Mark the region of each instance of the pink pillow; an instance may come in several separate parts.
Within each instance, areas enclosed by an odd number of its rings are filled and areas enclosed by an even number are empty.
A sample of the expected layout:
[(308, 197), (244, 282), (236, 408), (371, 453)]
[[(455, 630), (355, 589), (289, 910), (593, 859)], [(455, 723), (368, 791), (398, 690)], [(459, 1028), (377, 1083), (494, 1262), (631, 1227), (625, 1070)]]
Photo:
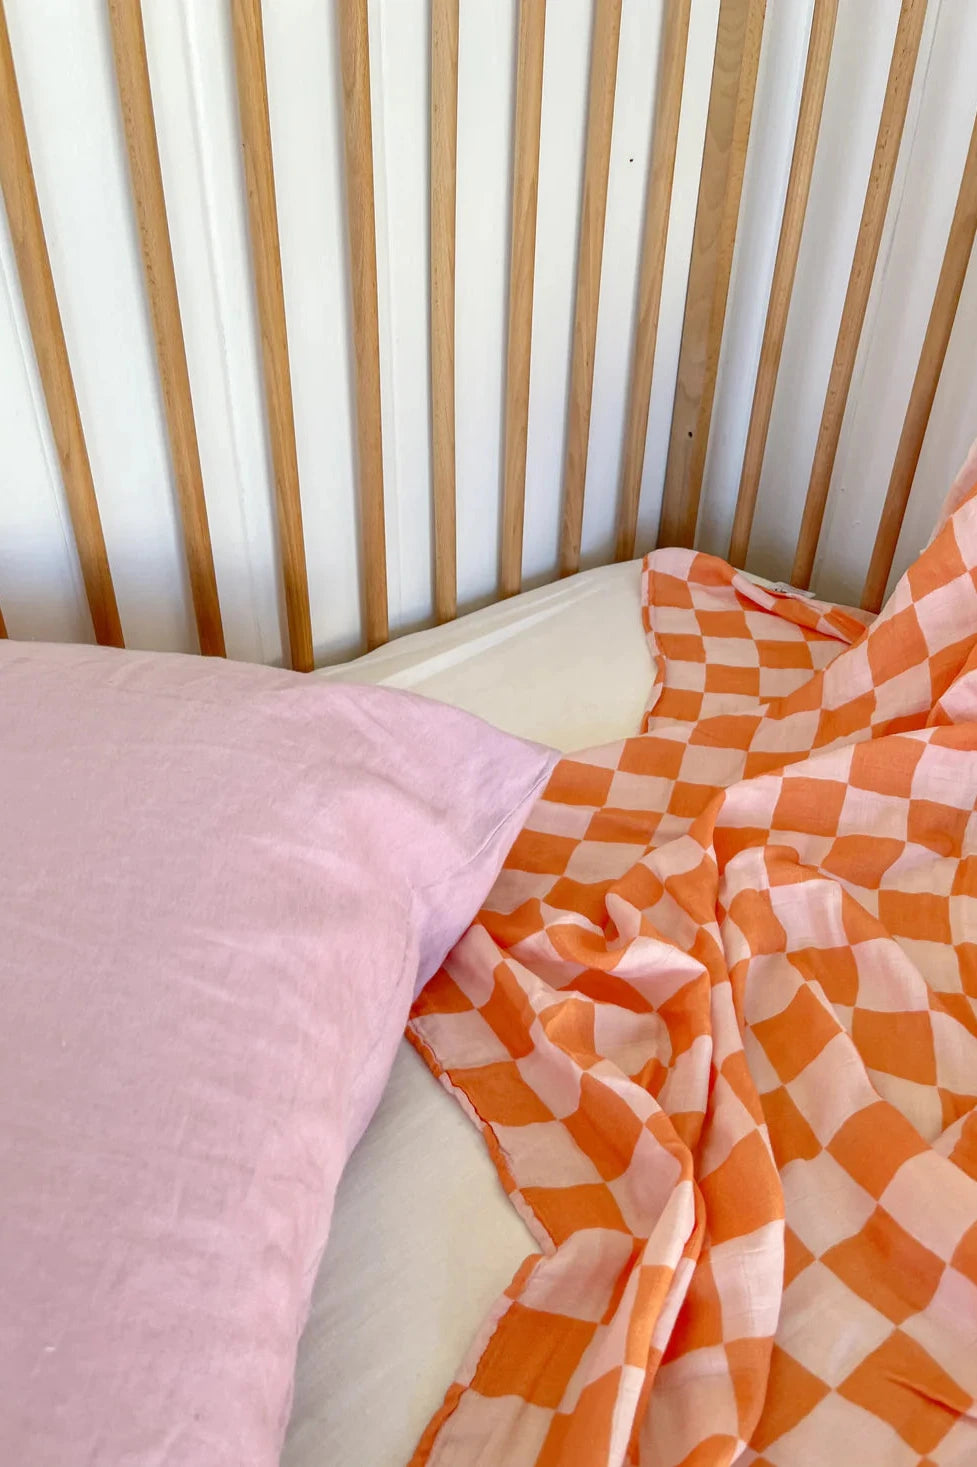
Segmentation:
[(415, 989), (433, 972), (480, 906), (554, 758), (465, 714), (404, 693), (312, 681), (290, 673), (208, 660), (0, 642), (0, 1463), (268, 1467), (277, 1461), (289, 1408), (295, 1352), (343, 1164), (379, 1100)]

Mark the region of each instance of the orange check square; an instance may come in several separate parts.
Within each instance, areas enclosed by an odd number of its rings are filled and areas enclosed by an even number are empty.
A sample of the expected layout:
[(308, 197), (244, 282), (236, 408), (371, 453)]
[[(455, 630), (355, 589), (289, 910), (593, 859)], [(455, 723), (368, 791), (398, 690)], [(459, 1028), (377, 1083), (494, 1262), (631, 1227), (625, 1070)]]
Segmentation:
[(659, 812), (606, 807), (596, 811), (587, 828), (585, 839), (589, 841), (597, 841), (649, 845), (661, 818)]
[(866, 1067), (925, 1085), (934, 1086), (937, 1078), (932, 1027), (928, 1011), (881, 1012), (855, 1007), (852, 1019), (852, 1038)]
[(840, 781), (816, 779), (787, 773), (784, 778), (772, 822), (772, 829), (789, 831), (820, 836), (836, 836), (848, 786)]
[(882, 890), (879, 894), (879, 919), (893, 936), (949, 944), (952, 939), (948, 899), (933, 892), (905, 892), (894, 890)]
[(752, 1435), (750, 1444), (756, 1451), (763, 1451), (800, 1422), (829, 1392), (829, 1386), (780, 1347), (774, 1343), (771, 1359), (766, 1400), (760, 1419)]
[(775, 1167), (758, 1129), (748, 1133), (732, 1147), (726, 1159), (706, 1176), (697, 1179), (705, 1203), (707, 1223), (712, 1243), (717, 1244), (754, 1232), (774, 1217), (783, 1216), (781, 1189)]
[(774, 913), (769, 892), (748, 888), (736, 893), (731, 902), (729, 910), (730, 916), (745, 936), (753, 955), (768, 954), (784, 951), (787, 945), (787, 933)]
[(702, 812), (718, 792), (715, 786), (677, 781), (673, 789), (668, 808), (668, 813), (693, 820)]
[(689, 609), (693, 608), (693, 600), (690, 588), (687, 582), (671, 575), (657, 571), (651, 571), (650, 601), (656, 606)]
[(865, 643), (873, 680), (877, 687), (910, 668), (926, 661), (929, 655), (929, 648), (918, 621), (914, 607), (910, 606), (877, 622), (870, 630)]
[(606, 897), (610, 881), (586, 883), (564, 876), (556, 880), (547, 898), (548, 905), (558, 909), (574, 911), (585, 917), (600, 928), (608, 921)]
[(557, 803), (599, 807), (606, 801), (615, 771), (568, 758), (562, 758), (555, 767), (542, 796), (544, 800)]
[(917, 1342), (897, 1329), (851, 1373), (838, 1389), (840, 1395), (887, 1422), (916, 1453), (925, 1454), (936, 1448), (960, 1416), (973, 1404), (962, 1390)]
[(904, 1162), (928, 1149), (927, 1144), (904, 1116), (886, 1102), (878, 1101), (855, 1112), (845, 1121), (828, 1144), (827, 1150), (851, 1176), (877, 1200), (881, 1198), (883, 1192)]
[(807, 642), (800, 639), (795, 641), (758, 639), (756, 644), (761, 667), (777, 670), (792, 669), (813, 670), (813, 662)]
[(827, 855), (821, 862), (821, 869), (851, 885), (873, 890), (878, 889), (885, 874), (903, 852), (906, 843), (898, 839), (861, 834), (837, 837)]
[(702, 704), (702, 693), (673, 688), (666, 688), (661, 694), (652, 712), (655, 718), (670, 719), (680, 722), (694, 723), (698, 719)]
[(530, 1308), (516, 1301), (511, 1304), (481, 1356), (472, 1384), (475, 1390), (485, 1396), (519, 1395), (534, 1405), (555, 1409), (559, 1405), (568, 1384), (597, 1328), (596, 1324)]
[(480, 1008), (481, 1014), (515, 1060), (533, 1053), (534, 1041), (530, 1031), (536, 1014), (525, 992), (514, 978), (508, 964), (502, 961), (496, 967), (494, 984), (490, 997)]
[(506, 868), (536, 874), (557, 876), (563, 873), (571, 856), (577, 848), (578, 842), (572, 838), (524, 828), (517, 837), (506, 860)]
[(745, 849), (764, 846), (769, 836), (769, 830), (758, 827), (724, 827), (717, 824), (713, 836), (715, 853), (720, 870)]
[(844, 704), (839, 708), (822, 711), (813, 744), (813, 748), (822, 748), (840, 739), (849, 739), (854, 734), (871, 726), (872, 719), (876, 706), (875, 692), (868, 692)]
[(696, 619), (703, 636), (722, 638), (751, 639), (751, 634), (745, 614), (741, 611), (697, 610)]
[(760, 667), (749, 667), (727, 666), (719, 664), (707, 664), (705, 674), (705, 692), (720, 694), (732, 694), (742, 696), (759, 697), (760, 685)]
[(608, 1186), (602, 1182), (572, 1186), (527, 1187), (522, 1190), (523, 1197), (557, 1246), (581, 1229), (602, 1228), (628, 1233), (629, 1229)]
[(596, 1462), (607, 1459), (610, 1450), (614, 1414), (620, 1383), (620, 1370), (612, 1370), (586, 1385), (572, 1409), (567, 1414), (559, 1413), (554, 1416), (541, 1451), (535, 1459), (536, 1467), (559, 1467), (568, 1462)]
[(553, 1115), (523, 1078), (514, 1061), (501, 1061), (478, 1067), (468, 1067), (447, 1072), (453, 1084), (463, 1089), (472, 1105), (482, 1120), (509, 1126), (518, 1126), (553, 1120)]
[(858, 991), (859, 979), (856, 959), (849, 946), (826, 948), (809, 948), (796, 951), (788, 954), (789, 961), (807, 980), (817, 982), (830, 1003), (849, 1007), (855, 1004)]
[(761, 1096), (761, 1100), (769, 1135), (777, 1166), (780, 1170), (791, 1161), (813, 1159), (822, 1149), (817, 1137), (785, 1087), (780, 1087)]
[(606, 1181), (614, 1180), (627, 1170), (643, 1128), (640, 1118), (629, 1103), (603, 1082), (587, 1074), (583, 1074), (580, 1083), (580, 1100), (577, 1110), (562, 1121), (566, 1129)]
[(934, 703), (942, 698), (950, 686), (960, 674), (973, 652), (973, 637), (969, 635), (952, 645), (941, 647), (929, 659), (931, 694)]
[(910, 799), (907, 831), (909, 841), (929, 849), (941, 856), (959, 859), (962, 854), (963, 841), (970, 815), (969, 811), (922, 799)]
[(621, 772), (652, 776), (665, 779), (677, 779), (685, 752), (685, 743), (675, 739), (662, 738), (649, 734), (628, 739), (625, 743), (617, 766)]
[(918, 601), (933, 591), (939, 590), (961, 575), (966, 575), (968, 570), (956, 542), (953, 532), (946, 534), (941, 534), (929, 549), (927, 553), (912, 565), (907, 574), (913, 600)]
[(944, 1269), (943, 1261), (906, 1231), (881, 1207), (877, 1207), (857, 1233), (822, 1254), (822, 1262), (856, 1294), (897, 1324), (927, 1307), (937, 1288)]
[(656, 641), (663, 656), (669, 661), (678, 661), (702, 663), (706, 660), (705, 650), (701, 637), (694, 634), (683, 634), (656, 632)]
[(807, 986), (799, 989), (785, 1009), (773, 1017), (753, 1023), (750, 1027), (764, 1049), (782, 1081), (790, 1082), (805, 1068), (840, 1031), (840, 1026)]
[(749, 751), (746, 757), (743, 777), (748, 780), (783, 768), (787, 765), (805, 757), (802, 752), (790, 753), (763, 751)]
[(925, 745), (918, 740), (897, 736), (884, 739), (873, 739), (853, 746), (849, 780), (854, 787), (900, 798), (910, 798), (913, 778), (916, 767), (924, 753)]

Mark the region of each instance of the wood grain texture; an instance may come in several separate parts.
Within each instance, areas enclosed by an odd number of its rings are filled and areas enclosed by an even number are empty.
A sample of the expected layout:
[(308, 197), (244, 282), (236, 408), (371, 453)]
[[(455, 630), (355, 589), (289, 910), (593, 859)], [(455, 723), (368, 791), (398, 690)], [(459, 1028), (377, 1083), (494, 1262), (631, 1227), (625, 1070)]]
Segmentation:
[(883, 507), (861, 603), (864, 610), (880, 611), (952, 330), (977, 231), (977, 124), (975, 120), (936, 291)]
[(638, 304), (619, 495), (615, 558), (619, 561), (632, 559), (634, 552), (654, 364), (662, 284), (686, 60), (691, 0), (667, 0), (649, 169), (638, 292)]
[(514, 131), (514, 170), (513, 174), (506, 372), (503, 505), (500, 566), (500, 596), (508, 597), (521, 591), (535, 258), (546, 0), (520, 0), (519, 14)]
[(291, 664), (296, 671), (311, 671), (314, 660), (294, 420), (272, 152), (260, 0), (230, 0), (254, 282), (261, 338), (261, 352)]
[(86, 443), (77, 402), (38, 201), (3, 4), (0, 0), (0, 182), (35, 356), (57, 454), (95, 638), (101, 644), (123, 647), (123, 634), (103, 534)]
[(702, 163), (658, 538), (658, 544), (691, 546), (694, 541), (704, 472), (755, 91), (766, 0), (721, 0)]
[(432, 0), (431, 27), (431, 190), (430, 207), (432, 461), (434, 516), (434, 585), (436, 618), (441, 623), (455, 618), (457, 608), (455, 405), (455, 256), (459, 0)]
[(205, 655), (225, 656), (225, 647), (188, 370), (161, 173), (140, 0), (108, 0), (118, 90), (126, 138), (132, 191), (135, 206), (174, 476), (182, 524), (186, 562), (200, 650)]
[(589, 79), (585, 167), (577, 270), (566, 454), (565, 458), (559, 569), (562, 576), (575, 573), (579, 567), (592, 396), (601, 271), (622, 4), (622, 0), (595, 0)]
[(768, 306), (728, 556), (729, 561), (740, 568), (744, 565), (749, 545), (768, 432), (815, 159), (839, 0), (815, 0), (789, 179)]
[(347, 218), (348, 224), (353, 318), (360, 515), (364, 571), (365, 626), (367, 647), (375, 648), (388, 640), (388, 616), (382, 449), (379, 340), (369, 45), (367, 0), (338, 0), (345, 142)]
[(878, 255), (909, 100), (926, 9), (926, 0), (902, 0), (876, 143), (818, 437), (791, 576), (792, 584), (804, 590), (810, 584), (854, 367)]

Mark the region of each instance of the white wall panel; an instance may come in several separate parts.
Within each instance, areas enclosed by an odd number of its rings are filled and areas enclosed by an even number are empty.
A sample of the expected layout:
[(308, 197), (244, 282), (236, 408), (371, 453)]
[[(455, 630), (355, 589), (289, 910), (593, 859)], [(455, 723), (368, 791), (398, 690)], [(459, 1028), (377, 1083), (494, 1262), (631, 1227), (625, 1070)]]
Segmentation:
[[(501, 496), (502, 434), (510, 213), (509, 209), (515, 58), (515, 0), (464, 0), (460, 13), (457, 161), (456, 239), (456, 449), (458, 565), (458, 600), (462, 609), (495, 596)], [(414, 7), (425, 18), (427, 6)]]
[(245, 201), (241, 178), (239, 134), (227, 8), (204, 0), (176, 4), (152, 0), (143, 7), (157, 131), (193, 398), (202, 470), (228, 654), (245, 660), (274, 661), (281, 659), (284, 615), (279, 596), (271, 483), (252, 292)]
[[(196, 649), (102, 0), (5, 0), (42, 211), (127, 643), (184, 650)], [(230, 655), (280, 660), (283, 626), (227, 5), (221, 0), (143, 0), (158, 135), (218, 581)], [(341, 94), (333, 6), (320, 0), (264, 0), (266, 54), (313, 629), (319, 661), (350, 655), (360, 647), (360, 578)], [(977, 102), (977, 8), (968, 0), (931, 0), (903, 142), (813, 581), (822, 593), (857, 601), (928, 316)], [(369, 0), (390, 625), (395, 633), (430, 619), (432, 568), (428, 278), (429, 5), (423, 0)], [(496, 594), (508, 271), (516, 0), (460, 0), (456, 348), (459, 603), (462, 609)], [(789, 573), (876, 134), (899, 0), (841, 0), (818, 155), (773, 412), (749, 564), (764, 575)], [(555, 575), (564, 459), (592, 12), (591, 0), (550, 0), (546, 27), (523, 570), (528, 585)], [(791, 153), (813, 0), (769, 0), (697, 543), (721, 555), (728, 544)], [(85, 640), (92, 635), (4, 220), (0, 222), (0, 598), (11, 635)], [(608, 557), (612, 546), (633, 334), (636, 282), (664, 0), (624, 0), (597, 338), (583, 543), (585, 565)], [(694, 0), (639, 516), (639, 549), (654, 541), (665, 466), (719, 0)], [(896, 560), (901, 570), (927, 537), (938, 502), (977, 428), (977, 384), (970, 347), (977, 329), (977, 268), (970, 270)]]

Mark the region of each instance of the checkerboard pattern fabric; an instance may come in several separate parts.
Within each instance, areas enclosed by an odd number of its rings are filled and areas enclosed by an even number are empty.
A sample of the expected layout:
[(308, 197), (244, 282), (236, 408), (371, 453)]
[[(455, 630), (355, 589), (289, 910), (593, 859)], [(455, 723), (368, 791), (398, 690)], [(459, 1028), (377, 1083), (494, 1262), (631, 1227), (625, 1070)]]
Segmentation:
[(410, 1038), (482, 1131), (507, 1192), (539, 1242), (488, 1319), (413, 1459), (415, 1467), (716, 1467), (736, 1461), (768, 1467), (977, 1463), (977, 499), (958, 508), (870, 627), (859, 614), (763, 589), (718, 560), (685, 550), (655, 551), (644, 564), (644, 613), (658, 671), (642, 734), (559, 763), (482, 914), (414, 1006)]

